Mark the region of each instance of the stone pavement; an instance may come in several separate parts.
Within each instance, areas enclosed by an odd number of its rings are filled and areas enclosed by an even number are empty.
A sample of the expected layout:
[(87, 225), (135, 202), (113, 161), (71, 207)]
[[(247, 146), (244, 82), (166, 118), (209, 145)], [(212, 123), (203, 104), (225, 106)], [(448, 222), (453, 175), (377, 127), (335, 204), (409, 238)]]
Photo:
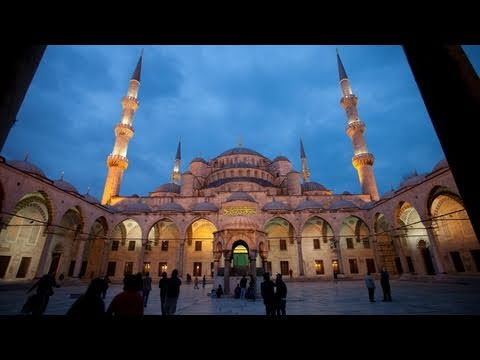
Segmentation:
[[(292, 315), (442, 315), (446, 314), (465, 315), (480, 315), (480, 281), (443, 283), (397, 280), (391, 280), (393, 302), (382, 302), (381, 289), (378, 282), (375, 297), (377, 301), (373, 303), (368, 302), (368, 294), (363, 280), (344, 281), (287, 282), (288, 291), (287, 302), (287, 314)], [(236, 299), (229, 297), (218, 299), (207, 296), (213, 286), (208, 283), (205, 289), (194, 290), (192, 284), (182, 284), (177, 309), (177, 315), (264, 315), (264, 306), (261, 298), (254, 301)], [(26, 292), (28, 285), (0, 285), (0, 315), (19, 315), (21, 308), (27, 297)], [(79, 285), (65, 285), (55, 290), (55, 294), (50, 299), (45, 315), (64, 315), (77, 296), (85, 292), (86, 284)], [(154, 284), (145, 313), (147, 315), (161, 315), (158, 284)], [(110, 285), (105, 302), (107, 307), (115, 294), (121, 292), (122, 284)]]

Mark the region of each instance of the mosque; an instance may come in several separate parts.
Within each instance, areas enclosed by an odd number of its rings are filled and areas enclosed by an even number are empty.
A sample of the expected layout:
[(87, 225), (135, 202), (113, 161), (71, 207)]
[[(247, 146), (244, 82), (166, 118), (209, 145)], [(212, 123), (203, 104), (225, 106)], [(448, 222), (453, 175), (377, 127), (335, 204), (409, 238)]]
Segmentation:
[(128, 166), (127, 152), (128, 144), (134, 133), (133, 120), (139, 105), (138, 96), (141, 74), (142, 54), (139, 59), (122, 102), (123, 113), (115, 129), (115, 141), (112, 153), (107, 158), (108, 172), (101, 201), (88, 194), (80, 194), (75, 187), (62, 178), (55, 180), (47, 178), (41, 169), (27, 160), (8, 160), (0, 156), (0, 282), (30, 280), (49, 271), (71, 278), (87, 279), (108, 274), (113, 281), (120, 281), (126, 273), (148, 272), (156, 282), (161, 273), (178, 269), (181, 276), (203, 276), (223, 285), (227, 293), (234, 288), (232, 277), (244, 275), (260, 276), (265, 271), (299, 279), (330, 280), (335, 274), (347, 278), (362, 278), (366, 272), (378, 273), (383, 266), (392, 274), (406, 276), (441, 276), (445, 274), (480, 274), (480, 247), (447, 162), (440, 160), (429, 173), (415, 174), (405, 179), (398, 188), (379, 196), (374, 175), (374, 155), (369, 152), (364, 136), (366, 125), (359, 118), (356, 98), (340, 57), (337, 52), (342, 106), (347, 115), (346, 132), (353, 145), (352, 165), (357, 170), (362, 194), (336, 193), (311, 180), (304, 146), (300, 140), (301, 172), (295, 170), (290, 159), (280, 155), (271, 160), (254, 150), (241, 146), (227, 150), (212, 159), (195, 158), (190, 161), (188, 171), (181, 173), (181, 146), (179, 142), (170, 182), (152, 190), (148, 196), (119, 196), (122, 178)]

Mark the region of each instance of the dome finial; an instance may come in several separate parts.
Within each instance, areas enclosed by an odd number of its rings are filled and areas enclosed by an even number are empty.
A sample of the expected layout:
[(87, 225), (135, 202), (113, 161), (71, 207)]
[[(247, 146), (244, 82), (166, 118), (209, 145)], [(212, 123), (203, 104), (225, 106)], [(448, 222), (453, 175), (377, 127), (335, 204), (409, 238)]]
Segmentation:
[(238, 147), (243, 147), (243, 140), (241, 135), (239, 138)]
[(60, 180), (62, 180), (63, 182), (64, 178), (64, 171), (61, 171), (61, 175)]
[(91, 188), (90, 187), (89, 185), (87, 188), (87, 193), (86, 194), (88, 195)]
[(27, 162), (28, 161), (29, 153), (27, 152), (26, 151), (24, 161)]

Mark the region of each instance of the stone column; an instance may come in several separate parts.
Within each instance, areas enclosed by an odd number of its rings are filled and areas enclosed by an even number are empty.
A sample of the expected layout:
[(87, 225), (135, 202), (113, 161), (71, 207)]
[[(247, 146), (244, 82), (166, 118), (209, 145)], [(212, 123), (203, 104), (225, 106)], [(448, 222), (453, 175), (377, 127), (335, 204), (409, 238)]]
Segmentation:
[(429, 242), (431, 246), (432, 254), (434, 259), (433, 263), (437, 274), (440, 274), (445, 273), (445, 269), (441, 258), (441, 253), (439, 249), (439, 243), (438, 245), (437, 237), (432, 228), (433, 223), (432, 220), (426, 220), (421, 222), (424, 224), (428, 234), (429, 240)]
[(76, 257), (75, 260), (75, 265), (74, 269), (73, 276), (74, 277), (78, 278), (81, 268), (86, 242), (88, 238), (89, 237), (84, 235), (80, 235), (76, 237), (76, 241), (79, 241), (79, 244)]
[(178, 254), (177, 264), (177, 268), (179, 273), (180, 278), (181, 277), (183, 276), (184, 268), (184, 264), (185, 244), (185, 239), (181, 239), (180, 242)]
[(225, 250), (224, 253), (225, 264), (224, 271), (224, 292), (227, 296), (230, 292), (230, 286), (229, 275), (231, 264), (231, 256), (230, 258), (231, 251)]
[(46, 262), (49, 255), (51, 251), (51, 247), (54, 234), (55, 227), (54, 225), (50, 225), (46, 227), (44, 231), (47, 236), (46, 237), (44, 247), (43, 247), (39, 262), (37, 267), (36, 278), (40, 277), (44, 275), (46, 271), (45, 266), (46, 268)]
[(251, 250), (249, 255), (251, 256), (249, 257), (250, 263), (250, 272), (252, 275), (256, 285), (257, 282), (256, 277), (256, 263), (257, 251), (253, 250)]
[(143, 267), (145, 255), (145, 247), (147, 246), (148, 242), (148, 240), (142, 239), (141, 244), (141, 246), (138, 261), (138, 271), (136, 272), (140, 272), (143, 273)]
[(402, 233), (401, 231), (394, 231), (393, 234), (393, 239), (396, 249), (398, 253), (403, 270), (404, 273), (408, 273), (410, 272), (404, 251), (401, 241)]
[(296, 236), (297, 251), (298, 257), (298, 262), (299, 274), (300, 276), (304, 276), (304, 272), (303, 259), (302, 249), (301, 245), (302, 237), (300, 236)]
[(107, 271), (107, 262), (108, 264), (109, 251), (111, 247), (111, 242), (108, 240), (104, 240), (104, 244), (102, 252), (102, 256), (100, 268), (100, 276), (105, 276)]

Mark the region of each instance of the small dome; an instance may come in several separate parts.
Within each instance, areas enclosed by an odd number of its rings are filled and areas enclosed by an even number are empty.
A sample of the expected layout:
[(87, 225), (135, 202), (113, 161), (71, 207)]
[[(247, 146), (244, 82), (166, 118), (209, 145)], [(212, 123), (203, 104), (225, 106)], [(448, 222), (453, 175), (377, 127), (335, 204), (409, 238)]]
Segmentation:
[(206, 202), (202, 202), (194, 205), (191, 209), (191, 211), (201, 211), (218, 212), (219, 209), (218, 208), (215, 204)]
[(77, 189), (74, 186), (67, 182), (62, 179), (59, 179), (54, 181), (54, 185), (60, 189), (61, 189), (65, 191), (78, 193)]
[(44, 177), (46, 177), (42, 170), (40, 168), (33, 164), (27, 161), (21, 160), (13, 160), (11, 161), (7, 161), (7, 164), (12, 166), (18, 169), (19, 170)]
[(423, 175), (415, 175), (417, 176), (413, 176), (406, 179), (400, 183), (400, 188), (406, 187), (409, 186), (413, 186), (420, 183), (421, 182), (425, 179), (425, 176)]
[(345, 191), (341, 194), (344, 195), (351, 195), (351, 193), (347, 191)]
[(152, 192), (163, 192), (180, 193), (180, 189), (181, 189), (180, 185), (173, 183), (168, 183), (160, 186), (155, 190)]
[(227, 198), (226, 202), (235, 201), (239, 200), (244, 201), (256, 202), (254, 198), (250, 195), (244, 192), (234, 192)]
[(263, 157), (264, 156), (255, 151), (244, 147), (235, 147), (237, 148), (233, 148), (226, 151), (217, 156), (218, 157), (241, 154), (254, 155)]
[(185, 212), (185, 209), (179, 204), (172, 202), (161, 205), (158, 209), (160, 211), (181, 212)]
[(330, 204), (329, 209), (333, 210), (337, 209), (350, 208), (358, 208), (358, 205), (353, 202), (352, 201), (339, 199), (340, 200), (335, 200)]
[(302, 189), (302, 191), (327, 191), (327, 190), (322, 184), (315, 182), (307, 182), (301, 185)]
[(286, 161), (290, 162), (290, 161), (287, 157), (283, 156), (277, 156), (273, 161), (273, 162), (280, 161)]
[(319, 202), (314, 200), (304, 200), (297, 206), (296, 211), (298, 211), (310, 209), (323, 209), (323, 205)]
[(137, 203), (131, 203), (121, 207), (120, 206), (121, 212), (126, 212), (130, 213), (137, 212), (150, 212), (151, 210), (149, 206), (143, 203)]
[(280, 201), (273, 201), (264, 205), (263, 210), (268, 211), (280, 211), (278, 210), (290, 211), (290, 207), (286, 204)]
[(439, 170), (443, 168), (449, 167), (448, 163), (446, 159), (442, 159), (436, 164), (432, 170), (432, 172), (438, 171)]
[(87, 193), (88, 194), (84, 194), (83, 196), (87, 202), (88, 201), (89, 203), (98, 204), (101, 202), (98, 199)]
[(206, 164), (207, 164), (207, 161), (204, 159), (200, 157), (197, 157), (193, 159), (193, 161), (192, 159), (190, 163), (196, 162), (200, 162)]

